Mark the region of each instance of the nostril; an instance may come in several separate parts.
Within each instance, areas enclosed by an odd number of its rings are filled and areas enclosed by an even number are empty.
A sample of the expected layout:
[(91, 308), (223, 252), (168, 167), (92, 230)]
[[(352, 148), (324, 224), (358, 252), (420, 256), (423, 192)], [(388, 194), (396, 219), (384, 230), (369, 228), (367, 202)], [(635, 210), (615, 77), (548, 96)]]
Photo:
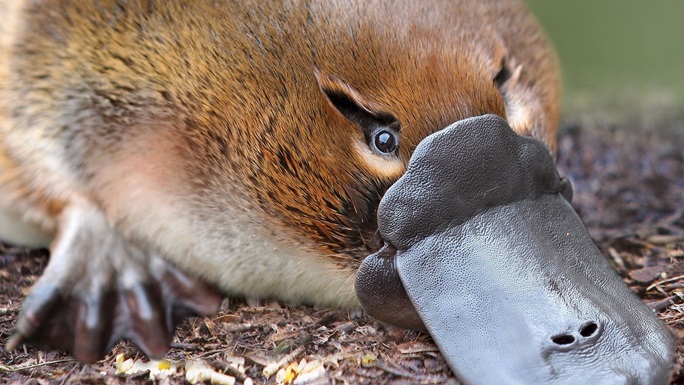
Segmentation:
[(575, 337), (569, 334), (560, 334), (562, 335), (558, 335), (551, 337), (552, 342), (558, 345), (567, 345), (571, 344), (575, 341)]
[(595, 322), (591, 321), (581, 327), (580, 331), (579, 331), (581, 336), (586, 337), (590, 337), (594, 335), (597, 332), (598, 328), (598, 324)]
[[(595, 344), (598, 340), (603, 331), (604, 325), (597, 321), (587, 321), (582, 324), (578, 323), (574, 325), (567, 325), (563, 330), (567, 332), (553, 335), (550, 338), (550, 345), (547, 346), (550, 352), (566, 352), (571, 351)], [(572, 331), (573, 328), (577, 331)]]

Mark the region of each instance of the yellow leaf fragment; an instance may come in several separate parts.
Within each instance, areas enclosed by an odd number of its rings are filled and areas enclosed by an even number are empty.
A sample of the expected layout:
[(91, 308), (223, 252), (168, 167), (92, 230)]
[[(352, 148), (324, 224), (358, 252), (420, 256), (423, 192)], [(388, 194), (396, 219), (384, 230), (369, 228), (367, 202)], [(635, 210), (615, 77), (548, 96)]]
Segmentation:
[(285, 383), (290, 384), (296, 377), (298, 373), (298, 367), (297, 363), (291, 363), (286, 367), (285, 372)]
[(186, 363), (186, 379), (189, 383), (194, 384), (209, 382), (213, 385), (234, 385), (236, 381), (235, 377), (230, 376), (216, 371), (208, 366), (204, 362), (198, 361), (195, 361)]
[(262, 373), (267, 380), (269, 378), (278, 372), (280, 368), (284, 367), (286, 364), (299, 355), (304, 352), (304, 347), (300, 346), (289, 354), (286, 355), (281, 359), (276, 362), (272, 362), (265, 366)]
[(149, 379), (158, 379), (165, 378), (173, 374), (177, 371), (177, 364), (173, 362), (166, 360), (144, 362), (143, 360), (139, 359), (138, 360), (128, 359), (124, 360), (124, 354), (119, 354), (116, 358), (116, 374), (134, 374), (146, 371), (149, 371)]
[(157, 368), (160, 370), (170, 370), (172, 366), (171, 367), (171, 363), (168, 361), (163, 359), (157, 362)]
[(282, 368), (277, 371), (275, 379), (277, 384), (284, 384), (285, 382), (286, 376), (286, 372), (284, 368)]
[(325, 369), (322, 362), (317, 360), (309, 362), (302, 360), (298, 369), (298, 374), (296, 378), (293, 383), (294, 385), (307, 383), (316, 379), (323, 377), (325, 374)]
[(377, 359), (376, 355), (372, 353), (367, 353), (361, 357), (361, 365), (364, 366), (370, 366), (374, 365)]

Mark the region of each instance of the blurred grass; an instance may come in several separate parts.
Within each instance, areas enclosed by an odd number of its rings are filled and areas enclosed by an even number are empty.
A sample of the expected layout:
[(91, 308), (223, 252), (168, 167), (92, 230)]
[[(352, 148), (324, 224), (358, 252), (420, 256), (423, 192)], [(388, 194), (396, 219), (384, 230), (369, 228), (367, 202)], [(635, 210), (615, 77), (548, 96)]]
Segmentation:
[(575, 110), (582, 107), (605, 103), (631, 106), (640, 105), (654, 105), (674, 110), (684, 110), (684, 10), (684, 0), (660, 0), (653, 2), (638, 0), (604, 1), (580, 0), (569, 1), (555, 0), (526, 0), (530, 7), (546, 31), (558, 51), (564, 75), (564, 90), (566, 109)]

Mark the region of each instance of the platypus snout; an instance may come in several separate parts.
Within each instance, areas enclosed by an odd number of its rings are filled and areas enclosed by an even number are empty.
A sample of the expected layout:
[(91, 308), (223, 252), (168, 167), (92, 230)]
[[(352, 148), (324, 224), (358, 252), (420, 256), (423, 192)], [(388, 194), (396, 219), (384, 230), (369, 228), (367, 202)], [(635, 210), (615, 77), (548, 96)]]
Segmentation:
[(374, 317), (399, 326), (428, 329), (453, 371), (467, 384), (576, 384), (580, 383), (658, 385), (668, 383), (673, 365), (673, 337), (657, 318), (621, 280), (598, 250), (568, 201), (572, 195), (569, 183), (559, 178), (553, 161), (544, 146), (533, 139), (516, 135), (500, 117), (487, 115), (458, 122), (424, 139), (413, 154), (407, 172), (385, 194), (378, 210), (378, 226), (387, 246), (365, 259), (357, 274), (356, 289), (363, 306)]

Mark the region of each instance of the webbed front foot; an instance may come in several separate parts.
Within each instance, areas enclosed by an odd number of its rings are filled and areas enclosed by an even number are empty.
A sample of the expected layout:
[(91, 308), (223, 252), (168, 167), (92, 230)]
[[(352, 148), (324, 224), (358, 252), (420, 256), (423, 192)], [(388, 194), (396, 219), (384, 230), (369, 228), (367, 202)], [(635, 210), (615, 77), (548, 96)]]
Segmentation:
[(34, 286), (24, 302), (16, 323), (14, 335), (7, 342), (7, 350), (14, 349), (24, 341), (38, 346), (70, 351), (79, 361), (94, 362), (101, 358), (121, 339), (131, 340), (151, 358), (162, 358), (170, 346), (175, 326), (184, 317), (195, 315), (208, 315), (218, 310), (221, 298), (214, 289), (196, 278), (190, 277), (155, 254), (149, 253), (126, 240), (109, 224), (103, 214), (94, 208), (69, 208), (65, 213), (57, 239), (52, 243), (50, 260), (44, 273)]

